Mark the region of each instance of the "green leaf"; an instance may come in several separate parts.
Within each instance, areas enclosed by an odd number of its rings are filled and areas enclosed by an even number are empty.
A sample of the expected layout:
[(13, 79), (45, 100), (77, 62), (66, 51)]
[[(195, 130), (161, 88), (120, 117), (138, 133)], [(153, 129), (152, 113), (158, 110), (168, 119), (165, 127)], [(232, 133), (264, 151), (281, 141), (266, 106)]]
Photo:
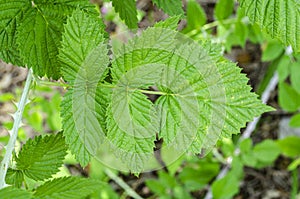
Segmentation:
[(152, 0), (152, 2), (160, 8), (166, 13), (171, 16), (178, 15), (183, 15), (184, 13), (183, 9), (182, 8), (182, 0)]
[[(155, 146), (156, 134), (158, 134), (158, 139), (163, 138), (163, 147), (167, 148), (168, 154), (173, 154), (175, 159), (188, 151), (199, 153), (204, 149), (210, 150), (220, 137), (229, 137), (234, 133), (238, 133), (245, 123), (264, 112), (272, 109), (261, 103), (255, 94), (250, 92), (251, 87), (247, 85), (248, 78), (240, 74), (241, 70), (234, 64), (221, 57), (219, 47), (204, 42), (200, 44), (169, 28), (164, 29), (159, 27), (149, 28), (115, 51), (110, 70), (110, 78), (111, 84), (101, 82), (106, 76), (105, 71), (109, 62), (104, 39), (93, 32), (101, 28), (97, 27), (95, 19), (91, 18), (80, 12), (73, 15), (68, 21), (65, 27), (65, 33), (59, 58), (64, 66), (62, 71), (66, 80), (70, 83), (71, 87), (62, 103), (63, 126), (67, 142), (79, 161), (86, 164), (90, 155), (95, 156), (104, 150), (110, 153), (108, 158), (113, 159), (108, 165), (136, 173), (159, 166), (153, 150)], [(149, 100), (153, 94), (159, 98), (153, 103)]]
[(34, 194), (34, 197), (40, 199), (61, 199), (65, 198), (72, 199), (77, 199), (86, 198), (86, 197), (99, 189), (101, 189), (102, 185), (103, 184), (98, 181), (89, 179), (74, 177), (64, 177), (60, 178), (57, 178), (51, 181), (49, 181), (38, 187), (37, 188)]
[(245, 165), (252, 167), (255, 167), (257, 163), (257, 159), (255, 155), (252, 150), (252, 140), (248, 138), (248, 139), (243, 140), (239, 145), (240, 151), (241, 151), (240, 154), (241, 159)]
[(51, 2), (47, 1), (36, 1), (34, 6), (24, 14), (24, 19), (18, 29), (18, 33), (17, 42), (19, 45), (20, 50), (25, 63), (30, 67), (32, 67), (35, 73), (40, 76), (46, 75), (55, 79), (61, 77), (59, 63), (57, 57), (63, 30), (63, 25), (65, 22), (68, 15), (79, 6), (82, 9), (94, 9), (87, 1), (78, 0), (76, 1), (55, 1)]
[(285, 82), (281, 82), (280, 84), (279, 82), (279, 103), (282, 108), (287, 111), (292, 112), (296, 111), (299, 109), (300, 105), (300, 96), (295, 89), (286, 83)]
[(147, 181), (146, 179), (146, 184), (149, 189), (155, 193), (160, 196), (167, 195), (166, 191), (167, 187), (166, 185), (161, 182), (162, 181), (152, 179), (148, 179)]
[[(230, 28), (230, 29), (225, 31), (225, 33), (222, 33), (226, 35), (225, 44), (226, 50), (230, 52), (232, 46), (237, 45), (244, 47), (248, 36), (248, 27), (241, 21), (236, 21), (234, 24), (229, 26)], [(227, 28), (228, 25), (224, 25), (224, 28)], [(221, 30), (222, 26), (221, 26), (217, 28), (220, 28)]]
[(6, 62), (9, 63), (20, 66), (25, 66), (20, 57), (20, 53), (18, 47), (16, 43), (17, 33), (17, 28), (22, 21), (24, 12), (28, 9), (31, 5), (30, 1), (22, 0), (24, 1), (15, 0), (9, 1), (11, 0), (1, 0), (0, 3), (0, 58)]
[(239, 145), (239, 147), (241, 151), (241, 153), (249, 153), (251, 151), (252, 147), (252, 140), (248, 138), (249, 139), (244, 139)]
[(82, 166), (86, 166), (90, 159), (90, 152), (96, 150), (101, 141), (101, 137), (104, 136), (104, 130), (98, 121), (103, 120), (104, 113), (98, 107), (102, 107), (101, 100), (95, 101), (95, 98), (99, 98), (101, 94), (101, 90), (97, 89), (98, 82), (104, 80), (109, 59), (107, 55), (108, 51), (105, 42), (104, 27), (103, 23), (99, 17), (87, 14), (77, 9), (68, 20), (65, 26), (65, 33), (62, 40), (62, 46), (59, 52), (59, 59), (62, 64), (62, 71), (64, 78), (73, 86), (66, 94), (61, 104), (61, 112), (63, 129), (66, 141), (71, 151)]
[(300, 138), (296, 136), (290, 136), (283, 139), (277, 141), (278, 146), (279, 145), (281, 152), (285, 155), (289, 157), (294, 158), (300, 155), (300, 148), (299, 144), (300, 142)]
[(249, 33), (248, 37), (250, 41), (257, 44), (259, 43), (263, 43), (264, 39), (263, 34), (259, 26), (260, 25), (254, 24), (248, 24)]
[(254, 154), (257, 159), (262, 162), (270, 164), (271, 163), (279, 156), (280, 152), (280, 150), (278, 146), (274, 141), (270, 140), (266, 140), (254, 146), (253, 151)]
[(156, 140), (155, 133), (157, 128), (153, 124), (155, 122), (151, 116), (155, 116), (155, 111), (150, 101), (146, 99), (146, 96), (138, 92), (130, 92), (126, 93), (126, 87), (123, 89), (115, 89), (112, 95), (113, 103), (108, 109), (107, 114), (107, 122), (108, 130), (107, 137), (115, 148), (116, 152), (120, 150), (119, 155), (123, 162), (128, 163), (128, 168), (133, 172), (139, 172), (143, 170), (149, 159), (148, 157), (153, 153), (154, 146), (154, 141)]
[(262, 57), (262, 61), (272, 61), (279, 57), (284, 51), (284, 47), (283, 49), (282, 44), (276, 41), (272, 41), (268, 43), (267, 44), (264, 50), (263, 49)]
[(266, 30), (268, 34), (270, 34), (272, 38), (278, 38), (286, 46), (291, 45), (295, 51), (300, 51), (300, 28), (299, 24), (300, 18), (300, 5), (299, 1), (295, 0), (281, 1), (283, 0), (254, 0), (250, 1), (246, 0), (239, 0), (241, 7), (245, 9), (245, 12), (252, 22), (260, 25), (260, 27)]
[(186, 29), (189, 30), (198, 29), (206, 23), (207, 19), (205, 11), (203, 9), (199, 3), (194, 0), (189, 0), (187, 6), (187, 25)]
[(17, 159), (16, 158), (17, 165), (17, 169), (22, 170), (26, 176), (35, 180), (42, 180), (50, 178), (54, 174), (59, 171), (59, 167), (62, 165), (64, 157), (65, 157), (67, 148), (61, 133), (55, 135), (47, 136), (41, 137), (43, 136), (37, 136), (33, 139), (29, 139), (26, 143), (22, 148)]
[(159, 179), (163, 184), (170, 188), (175, 188), (178, 184), (175, 177), (170, 175), (168, 175), (170, 174), (163, 171), (159, 171), (158, 173)]
[(215, 8), (215, 16), (217, 19), (218, 20), (222, 20), (227, 18), (233, 13), (234, 7), (234, 0), (218, 0), (218, 1)]
[(21, 187), (24, 180), (24, 175), (22, 171), (9, 168), (7, 171), (6, 178), (5, 180), (7, 184), (13, 185), (14, 187), (19, 188)]
[(295, 128), (300, 127), (300, 113), (293, 115), (291, 119), (290, 120), (289, 124), (290, 126)]
[(210, 162), (206, 160), (207, 161), (202, 161), (198, 163), (200, 164), (194, 165), (195, 164), (185, 166), (181, 172), (179, 174), (179, 178), (185, 185), (188, 189), (188, 190), (193, 191), (201, 189), (205, 187), (218, 173), (220, 168), (219, 164)]
[(0, 193), (1, 199), (30, 199), (32, 198), (32, 194), (31, 193), (26, 191), (22, 189), (18, 189), (13, 187), (5, 187), (7, 188), (0, 189)]
[(126, 25), (130, 28), (133, 29), (139, 27), (137, 26), (138, 20), (137, 15), (136, 4), (135, 0), (125, 0), (127, 1), (121, 0), (111, 0), (112, 2), (113, 7), (114, 7), (116, 12), (119, 13), (121, 19), (125, 21)]
[[(133, 50), (134, 51), (115, 58), (112, 63), (112, 74), (116, 87), (112, 92), (110, 105), (107, 111), (107, 119), (106, 121), (108, 130), (107, 137), (115, 149), (122, 160), (128, 164), (128, 168), (133, 172), (138, 172), (144, 169), (144, 166), (148, 164), (149, 158), (153, 153), (154, 145), (156, 138), (155, 132), (158, 132), (158, 123), (156, 110), (151, 102), (147, 98), (145, 95), (135, 89), (140, 87), (143, 88), (155, 84), (159, 77), (162, 66), (158, 64), (156, 65), (152, 65), (150, 69), (147, 63), (148, 59), (153, 58), (148, 48), (147, 52), (142, 49)], [(124, 67), (129, 71), (123, 75)], [(126, 50), (130, 50), (131, 46), (125, 46)], [(129, 67), (132, 67), (131, 71)]]
[(88, 10), (91, 12), (95, 12), (94, 7), (88, 1), (82, 0), (70, 1), (64, 0), (42, 1), (44, 0), (30, 1), (10, 1), (2, 0), (0, 3), (0, 38), (1, 44), (0, 51), (0, 55), (5, 61), (24, 66), (32, 67), (35, 74), (42, 76), (46, 75), (55, 79), (60, 78), (60, 66), (57, 59), (58, 52), (58, 48), (60, 45), (61, 37), (63, 30), (63, 25), (68, 15), (69, 15), (78, 7), (84, 10)]
[(279, 78), (279, 82), (283, 82), (289, 75), (290, 73), (290, 69), (291, 61), (289, 56), (285, 55), (284, 55), (280, 58), (277, 68), (277, 70)]
[[(112, 73), (114, 88), (112, 99), (113, 106), (117, 106), (114, 111), (110, 107), (108, 113), (108, 139), (122, 149), (120, 153), (125, 152), (126, 162), (133, 166), (130, 157), (139, 157), (135, 164), (134, 170), (144, 167), (143, 157), (147, 157), (153, 147), (154, 136), (151, 124), (156, 120), (152, 113), (151, 105), (136, 89), (145, 89), (155, 84), (160, 91), (160, 97), (156, 100), (155, 105), (158, 112), (160, 129), (158, 135), (162, 138), (167, 147), (175, 146), (174, 154), (179, 154), (187, 149), (195, 153), (200, 153), (202, 148), (210, 149), (221, 136), (229, 136), (233, 133), (239, 133), (241, 127), (245, 126), (245, 121), (251, 121), (254, 116), (271, 109), (260, 103), (256, 95), (250, 92), (251, 88), (247, 84), (247, 79), (236, 66), (228, 61), (215, 61), (222, 60), (217, 51), (209, 45), (204, 45), (208, 49), (203, 49), (199, 44), (192, 42), (188, 45), (183, 44), (181, 40), (175, 40), (181, 36), (169, 29), (148, 28), (140, 37), (136, 37), (120, 50), (112, 64)], [(142, 135), (143, 131), (148, 140), (142, 142), (138, 137)], [(139, 133), (138, 129), (147, 128)], [(141, 153), (146, 153), (141, 157)]]
[(172, 16), (174, 17), (170, 17), (163, 21), (161, 21), (155, 24), (154, 27), (161, 28), (168, 28), (173, 30), (177, 30), (179, 21), (181, 17), (179, 16)]
[(292, 87), (300, 94), (300, 62), (299, 61), (292, 63), (290, 66), (290, 78)]
[(218, 199), (226, 199), (233, 198), (234, 195), (238, 193), (239, 187), (239, 181), (236, 176), (235, 176), (231, 174), (227, 174), (226, 176), (221, 179), (214, 181), (212, 185), (212, 190), (213, 198)]

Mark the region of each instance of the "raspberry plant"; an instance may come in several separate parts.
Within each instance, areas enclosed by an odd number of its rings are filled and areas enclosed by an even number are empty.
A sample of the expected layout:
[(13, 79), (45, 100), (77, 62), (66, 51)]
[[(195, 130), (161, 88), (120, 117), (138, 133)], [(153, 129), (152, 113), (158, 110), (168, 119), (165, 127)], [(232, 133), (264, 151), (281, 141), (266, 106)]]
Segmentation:
[[(167, 163), (171, 163), (184, 153), (205, 154), (222, 138), (237, 134), (244, 125), (260, 114), (273, 109), (260, 102), (247, 84), (248, 80), (235, 64), (223, 58), (221, 47), (208, 40), (194, 41), (177, 31), (177, 24), (184, 14), (180, 0), (174, 1), (174, 5), (161, 0), (153, 0), (154, 4), (163, 9), (171, 17), (144, 30), (116, 49), (112, 49), (109, 44), (110, 39), (98, 10), (95, 6), (84, 0), (69, 1), (65, 0), (54, 0), (50, 1), (40, 0), (31, 1), (25, 0), (16, 1), (0, 0), (0, 58), (9, 63), (30, 68), (35, 77), (46, 76), (55, 80), (62, 78), (66, 83), (68, 88), (61, 104), (62, 132), (56, 135), (35, 138), (28, 141), (14, 158), (16, 165), (11, 165), (7, 172), (19, 123), (11, 132), (12, 140), (7, 149), (7, 154), (1, 166), (1, 189), (5, 184), (5, 175), (7, 184), (13, 184), (15, 188), (9, 187), (1, 190), (3, 194), (23, 194), (24, 190), (16, 189), (21, 187), (25, 176), (35, 180), (46, 180), (56, 173), (68, 149), (74, 154), (77, 160), (82, 166), (86, 166), (93, 157), (113, 168), (137, 173), (162, 167), (156, 158), (154, 150), (156, 141), (163, 141), (160, 150), (162, 157)], [(295, 51), (299, 51), (299, 26), (289, 26), (289, 20), (299, 20), (299, 2), (292, 0), (287, 2), (264, 0), (249, 1), (240, 0), (240, 6), (253, 23), (257, 23), (273, 37), (278, 37), (285, 45), (292, 45)], [(45, 183), (23, 197), (52, 198), (71, 197), (73, 191), (80, 190), (82, 194), (74, 197), (84, 197), (102, 183), (73, 177), (53, 179)], [(137, 14), (134, 0), (112, 0), (112, 5), (129, 28), (137, 28)], [(21, 111), (13, 117), (19, 122), (26, 100), (18, 107)], [(217, 17), (221, 19), (227, 14), (218, 13)], [(149, 95), (154, 95), (156, 99), (151, 101)], [(25, 100), (29, 89), (24, 90)], [(67, 184), (69, 188), (61, 188)], [(283, 18), (275, 17), (280, 14)]]

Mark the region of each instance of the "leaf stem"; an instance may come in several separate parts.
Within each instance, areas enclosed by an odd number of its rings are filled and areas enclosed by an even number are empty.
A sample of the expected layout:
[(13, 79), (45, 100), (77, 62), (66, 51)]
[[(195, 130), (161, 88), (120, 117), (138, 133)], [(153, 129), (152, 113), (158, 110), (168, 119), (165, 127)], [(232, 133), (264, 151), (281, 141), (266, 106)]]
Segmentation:
[(26, 103), (27, 105), (28, 94), (30, 90), (30, 86), (32, 81), (32, 69), (29, 69), (26, 82), (25, 85), (21, 98), (20, 102), (18, 103), (17, 110), (13, 117), (14, 117), (14, 122), (13, 126), (8, 143), (6, 147), (6, 152), (4, 157), (1, 163), (0, 172), (0, 189), (4, 188), (6, 186), (5, 179), (7, 171), (10, 161), (12, 157), (13, 150), (14, 150), (19, 128), (21, 123), (23, 113)]
[(33, 76), (35, 82), (36, 82), (41, 85), (52, 86), (64, 87), (68, 87), (72, 86), (70, 85), (69, 84), (58, 81), (56, 82), (52, 82), (48, 80), (43, 80), (37, 77)]
[(198, 29), (195, 29), (191, 31), (188, 33), (186, 34), (191, 37), (201, 33), (203, 33), (203, 32), (220, 25), (225, 24), (231, 24), (236, 22), (238, 20), (235, 18), (228, 18), (230, 19), (226, 19), (221, 21), (214, 21), (210, 23), (204, 25)]
[(105, 169), (105, 173), (121, 187), (125, 190), (128, 195), (135, 199), (142, 199), (142, 197), (140, 196), (120, 178), (114, 173), (109, 169)]
[(136, 89), (145, 94), (162, 95), (168, 95), (168, 93), (157, 91), (144, 90), (142, 89)]
[[(167, 93), (159, 91), (154, 91), (141, 89), (135, 88), (130, 88), (129, 86), (128, 90), (132, 91), (136, 90), (141, 92), (145, 94), (161, 95), (172, 95), (169, 93)], [(115, 85), (111, 84), (101, 84), (101, 86), (109, 88), (119, 88)]]

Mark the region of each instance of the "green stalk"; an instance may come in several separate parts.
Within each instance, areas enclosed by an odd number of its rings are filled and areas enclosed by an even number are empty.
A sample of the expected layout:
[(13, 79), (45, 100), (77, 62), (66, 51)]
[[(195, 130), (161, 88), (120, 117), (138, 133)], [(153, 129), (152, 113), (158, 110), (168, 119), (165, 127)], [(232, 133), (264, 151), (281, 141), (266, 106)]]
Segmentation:
[(291, 195), (291, 199), (295, 199), (297, 198), (298, 190), (298, 168), (295, 168), (292, 172), (292, 182)]
[(133, 189), (120, 178), (114, 173), (109, 169), (105, 169), (105, 171), (106, 175), (110, 177), (113, 180), (121, 187), (122, 187), (129, 196), (135, 199), (142, 199), (142, 197), (137, 194)]
[(1, 163), (0, 172), (0, 189), (4, 188), (6, 185), (5, 179), (8, 167), (12, 157), (13, 150), (14, 150), (17, 137), (19, 128), (22, 120), (22, 117), (25, 106), (27, 102), (29, 90), (30, 90), (30, 86), (32, 81), (32, 72), (31, 68), (28, 72), (27, 78), (24, 89), (22, 94), (21, 99), (17, 106), (17, 110), (15, 114), (13, 115), (14, 121), (13, 127), (11, 131), (10, 132), (10, 138), (8, 143), (6, 147), (6, 152), (4, 157)]

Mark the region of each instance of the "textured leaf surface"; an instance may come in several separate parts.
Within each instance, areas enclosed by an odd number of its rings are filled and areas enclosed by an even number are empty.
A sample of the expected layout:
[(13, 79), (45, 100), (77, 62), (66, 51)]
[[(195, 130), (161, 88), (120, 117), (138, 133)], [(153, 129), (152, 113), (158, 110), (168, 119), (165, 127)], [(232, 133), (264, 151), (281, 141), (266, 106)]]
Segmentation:
[(24, 65), (20, 58), (19, 51), (17, 48), (16, 42), (17, 34), (17, 26), (21, 23), (23, 16), (24, 13), (31, 5), (30, 1), (23, 0), (11, 0), (13, 1), (7, 0), (1, 0), (0, 3), (0, 58), (4, 60), (5, 62), (14, 64), (15, 65), (23, 66)]
[(179, 15), (184, 14), (182, 7), (182, 0), (152, 0), (154, 4), (155, 4), (165, 12), (170, 15), (172, 16), (175, 15)]
[(174, 17), (170, 17), (163, 21), (161, 21), (155, 24), (154, 27), (161, 28), (166, 28), (174, 30), (177, 30), (178, 25), (180, 18), (180, 16), (172, 16)]
[(139, 27), (137, 25), (138, 21), (137, 16), (136, 4), (135, 0), (125, 0), (127, 1), (121, 0), (111, 0), (116, 12), (118, 12), (120, 16), (121, 19), (125, 21), (126, 25), (130, 28), (135, 28)]
[[(149, 139), (146, 135), (151, 135), (152, 130), (148, 127), (150, 123), (154, 124), (158, 120), (159, 138), (163, 138), (165, 144), (173, 147), (182, 152), (189, 150), (195, 153), (200, 153), (203, 148), (210, 149), (221, 136), (229, 136), (234, 133), (239, 133), (240, 128), (244, 127), (246, 122), (251, 120), (265, 111), (271, 110), (261, 103), (255, 94), (250, 92), (251, 87), (247, 85), (247, 78), (240, 73), (240, 69), (234, 64), (221, 58), (218, 50), (211, 45), (203, 43), (203, 47), (194, 42), (186, 43), (184, 39), (180, 40), (180, 35), (170, 29), (161, 29), (158, 27), (146, 29), (141, 36), (133, 39), (117, 53), (112, 63), (112, 71), (113, 83), (116, 85), (111, 98), (112, 105), (108, 110), (108, 118), (107, 122), (108, 128), (107, 137), (118, 148), (123, 149), (117, 153), (128, 165), (131, 170), (140, 169), (145, 166), (143, 160), (153, 148), (153, 138)], [(148, 99), (140, 97), (138, 102), (133, 100), (139, 93), (136, 89), (145, 89), (155, 84), (161, 92), (155, 104), (156, 111), (158, 118), (153, 117)], [(145, 120), (140, 121), (141, 127), (135, 126), (133, 122), (144, 117)], [(144, 134), (132, 131), (141, 129), (145, 127)], [(135, 109), (130, 106), (135, 106), (139, 113), (143, 113), (143, 117), (135, 113)], [(143, 142), (139, 138), (140, 134), (146, 137)], [(135, 165), (131, 164), (135, 160)]]
[(32, 198), (32, 194), (31, 193), (24, 190), (11, 187), (7, 187), (0, 190), (0, 195), (1, 199), (30, 199)]
[[(91, 18), (87, 19), (82, 13), (75, 14), (68, 21), (65, 29), (66, 35), (63, 41), (63, 46), (59, 57), (64, 66), (62, 70), (65, 78), (72, 87), (66, 95), (62, 105), (62, 114), (66, 139), (72, 151), (81, 163), (87, 163), (89, 155), (99, 155), (97, 150), (105, 148), (113, 160), (115, 155), (117, 160), (109, 165), (118, 167), (117, 163), (123, 162), (127, 170), (137, 173), (149, 168), (150, 163), (156, 166), (153, 161), (156, 136), (164, 142), (163, 147), (172, 147), (176, 150), (171, 153), (179, 157), (183, 153), (189, 151), (200, 153), (202, 149), (210, 149), (222, 137), (238, 133), (246, 123), (262, 113), (272, 109), (261, 103), (255, 94), (250, 92), (251, 87), (246, 84), (248, 80), (237, 66), (221, 57), (221, 51), (219, 47), (206, 42), (196, 43), (175, 31), (177, 21), (172, 18), (144, 31), (141, 35), (135, 37), (115, 51), (110, 70), (111, 83), (99, 84), (105, 76), (105, 70), (109, 63), (103, 37), (93, 33), (95, 24)], [(153, 100), (149, 94), (156, 94), (157, 101)], [(105, 144), (101, 144), (103, 138)], [(84, 48), (80, 48), (81, 44)]]
[(295, 51), (300, 51), (300, 5), (299, 1), (295, 0), (284, 0), (286, 1), (278, 0), (254, 0), (250, 1), (246, 0), (240, 0), (240, 6), (245, 9), (247, 15), (253, 23), (257, 23), (269, 33), (273, 37), (277, 38), (283, 42), (286, 46), (291, 45)]
[(1, 44), (0, 51), (0, 55), (5, 61), (24, 66), (25, 64), (33, 68), (35, 74), (42, 76), (46, 75), (55, 79), (57, 79), (61, 76), (59, 64), (57, 58), (58, 52), (58, 48), (60, 45), (61, 37), (63, 30), (63, 25), (68, 15), (69, 15), (78, 7), (83, 10), (88, 10), (93, 13), (93, 6), (88, 1), (82, 0), (71, 1), (65, 0), (42, 1), (44, 0), (30, 1), (23, 0), (17, 1), (0, 0), (0, 40)]
[(11, 185), (17, 188), (20, 188), (22, 185), (24, 179), (24, 175), (22, 171), (21, 170), (17, 170), (9, 168), (7, 171), (6, 178), (6, 180), (5, 178), (7, 184)]
[(116, 89), (117, 95), (112, 94), (113, 103), (109, 108), (107, 114), (107, 122), (108, 130), (107, 137), (118, 152), (117, 153), (128, 166), (132, 172), (137, 172), (141, 171), (149, 158), (146, 158), (152, 154), (155, 146), (154, 142), (156, 138), (155, 134), (156, 130), (154, 118), (155, 114), (152, 103), (146, 99), (146, 96), (139, 92), (125, 92), (128, 88), (124, 87), (123, 89)]
[(48, 136), (41, 137), (43, 136), (38, 136), (33, 139), (29, 139), (26, 143), (22, 148), (17, 159), (16, 160), (18, 169), (23, 171), (26, 176), (35, 180), (42, 180), (50, 178), (54, 174), (59, 171), (59, 167), (62, 165), (64, 157), (65, 157), (67, 148), (61, 132), (60, 134)]
[(119, 51), (112, 62), (112, 75), (115, 86), (112, 93), (111, 100), (111, 105), (108, 110), (107, 127), (107, 137), (113, 147), (117, 151), (116, 155), (121, 158), (131, 172), (140, 172), (149, 162), (151, 155), (153, 155), (154, 142), (156, 138), (155, 134), (159, 129), (156, 109), (152, 103), (146, 97), (146, 96), (136, 89), (141, 88), (148, 88), (149, 86), (156, 85), (161, 75), (162, 70), (164, 66), (161, 64), (160, 60), (167, 62), (168, 58), (163, 50), (153, 50), (153, 45), (157, 44), (156, 39), (162, 41), (162, 45), (167, 48), (173, 44), (170, 41), (174, 35), (163, 35), (163, 32), (155, 32), (158, 34), (153, 34), (146, 31), (143, 36), (132, 40)]
[(99, 17), (91, 16), (78, 10), (67, 20), (65, 27), (65, 33), (63, 37), (62, 44), (59, 54), (59, 59), (62, 64), (62, 71), (64, 78), (73, 86), (64, 97), (61, 106), (62, 108), (61, 113), (64, 132), (65, 137), (70, 149), (82, 166), (85, 166), (89, 162), (91, 149), (95, 150), (101, 142), (101, 136), (104, 136), (104, 131), (100, 125), (99, 121), (103, 115), (103, 110), (101, 113), (101, 100), (95, 101), (95, 98), (101, 99), (98, 94), (97, 87), (99, 81), (103, 80), (108, 63), (108, 51), (104, 42), (105, 38), (103, 33), (104, 29), (104, 25)]
[(51, 181), (49, 181), (42, 185), (37, 188), (34, 194), (35, 199), (36, 198), (43, 199), (62, 199), (66, 198), (71, 199), (78, 199), (85, 198), (90, 194), (94, 192), (99, 189), (101, 189), (102, 185), (99, 181), (89, 179), (74, 177), (64, 177), (62, 178), (58, 178)]

